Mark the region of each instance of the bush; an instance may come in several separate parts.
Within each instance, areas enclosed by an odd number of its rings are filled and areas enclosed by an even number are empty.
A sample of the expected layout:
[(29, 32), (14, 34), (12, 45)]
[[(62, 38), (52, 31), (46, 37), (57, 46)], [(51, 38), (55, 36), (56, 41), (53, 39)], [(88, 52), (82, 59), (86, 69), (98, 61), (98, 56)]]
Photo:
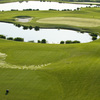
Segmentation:
[(19, 37), (15, 38), (14, 37), (14, 41), (24, 41), (24, 39)]
[(42, 39), (41, 42), (42, 43), (46, 43), (47, 42), (46, 39)]
[(38, 31), (40, 27), (39, 26), (35, 26), (34, 30), (35, 28), (35, 31)]
[(97, 39), (97, 37), (96, 36), (92, 36), (92, 39), (93, 41)]
[(97, 37), (98, 36), (97, 33), (90, 33), (90, 36), (93, 36)]
[(41, 43), (40, 39), (39, 41), (38, 39), (38, 43)]
[(35, 43), (33, 39), (32, 41), (27, 41), (30, 42)]
[(30, 31), (32, 28), (32, 26), (29, 26)]
[(26, 29), (28, 29), (28, 26), (23, 26), (24, 31)]
[(13, 24), (16, 26), (20, 28), (22, 26), (19, 24)]
[(5, 39), (6, 39), (6, 36), (2, 35), (0, 35), (0, 38)]
[(21, 27), (21, 25), (19, 24), (16, 26)]
[(60, 44), (64, 44), (64, 41), (61, 41)]
[(81, 42), (76, 40), (71, 43), (79, 43)]
[(71, 40), (68, 40), (64, 43), (69, 44), (73, 43), (72, 42)]
[(13, 38), (12, 37), (8, 37), (7, 40), (13, 40)]

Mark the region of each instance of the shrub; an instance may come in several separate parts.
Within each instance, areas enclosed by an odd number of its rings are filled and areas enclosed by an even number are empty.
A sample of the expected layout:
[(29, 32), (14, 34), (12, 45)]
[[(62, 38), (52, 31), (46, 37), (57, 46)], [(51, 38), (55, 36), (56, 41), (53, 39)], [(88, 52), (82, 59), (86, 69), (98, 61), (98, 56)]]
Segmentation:
[(92, 36), (92, 39), (93, 41), (97, 39), (97, 37), (96, 36)]
[(97, 37), (98, 36), (97, 33), (90, 33), (90, 36), (93, 36)]
[(28, 26), (23, 26), (24, 31), (26, 29), (28, 29)]
[(6, 39), (6, 36), (2, 35), (0, 35), (0, 38), (5, 39)]
[(64, 44), (64, 41), (61, 41), (60, 44)]
[(14, 41), (24, 41), (24, 39), (19, 37), (15, 38), (14, 37)]
[(21, 27), (21, 25), (19, 24), (17, 24), (17, 27)]
[(35, 31), (38, 31), (40, 27), (39, 26), (35, 26), (34, 30), (35, 28)]
[(81, 42), (76, 40), (71, 43), (79, 43)]
[(8, 37), (7, 40), (13, 40), (13, 38), (12, 37)]
[(34, 40), (30, 40), (32, 41), (27, 41), (30, 42), (35, 43)]
[(46, 39), (42, 39), (41, 42), (42, 43), (46, 43), (47, 42)]
[(69, 44), (73, 43), (72, 42), (71, 40), (68, 40), (64, 43)]
[(40, 39), (39, 41), (38, 39), (38, 43), (41, 43)]
[(32, 28), (32, 26), (29, 26), (30, 31)]

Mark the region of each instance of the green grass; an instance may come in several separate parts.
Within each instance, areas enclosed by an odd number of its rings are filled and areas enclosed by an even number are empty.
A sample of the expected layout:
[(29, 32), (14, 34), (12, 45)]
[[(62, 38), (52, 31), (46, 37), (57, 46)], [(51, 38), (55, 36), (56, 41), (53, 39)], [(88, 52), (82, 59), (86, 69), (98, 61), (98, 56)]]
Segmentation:
[(42, 23), (55, 24), (61, 24), (70, 25), (82, 27), (96, 27), (100, 26), (100, 19), (93, 19), (83, 18), (85, 19), (81, 18), (67, 17), (52, 17), (50, 18), (46, 18), (38, 20), (37, 22)]
[[(27, 43), (19, 42), (4, 40), (0, 39), (0, 52), (4, 53), (8, 56), (5, 60), (11, 67), (14, 65), (20, 66), (25, 65), (28, 67), (30, 65), (38, 65), (50, 63), (52, 64), (45, 66), (39, 69), (33, 70), (28, 69), (28, 70), (4, 68), (0, 67), (0, 85), (1, 87), (0, 100), (14, 100), (12, 99), (19, 100), (23, 100), (21, 99), (28, 100), (34, 100), (32, 99), (39, 100), (90, 100), (99, 100), (100, 98), (100, 94), (99, 96), (100, 90), (100, 77), (100, 60), (99, 62), (100, 56), (99, 58), (100, 52), (100, 40), (95, 41), (91, 43), (75, 44), (67, 45), (66, 43), (65, 45), (61, 44), (47, 44)], [(9, 95), (5, 95), (5, 90), (7, 89), (11, 90), (10, 91)]]
[[(47, 28), (64, 28), (77, 29), (81, 31), (83, 30), (87, 31), (92, 32), (100, 33), (100, 12), (99, 14), (100, 8), (83, 8), (79, 11), (10, 11), (0, 12), (0, 21), (13, 23), (16, 24), (20, 24), (26, 26), (30, 26), (34, 27), (37, 26)], [(20, 16), (29, 16), (33, 18), (30, 22), (25, 23), (21, 22), (17, 22), (16, 19), (16, 17)]]
[[(46, 44), (32, 43), (18, 42), (0, 39), (0, 92), (0, 100), (100, 100), (100, 39), (89, 43), (71, 44)], [(15, 21), (14, 22), (14, 18), (17, 16), (26, 16), (26, 15), (30, 16), (34, 18), (31, 22), (27, 23), (21, 23), (20, 24), (29, 26), (32, 25), (33, 27), (37, 25), (41, 27), (63, 27), (67, 28), (67, 27), (84, 29), (93, 32), (99, 32), (100, 34), (100, 26), (96, 27), (83, 27), (67, 25), (59, 24), (61, 25), (51, 24), (41, 24), (36, 22), (37, 20), (45, 18), (56, 17), (71, 17), (87, 19), (86, 18), (97, 20), (96, 19), (100, 20), (100, 13), (99, 15), (100, 8), (85, 8), (80, 11), (73, 11), (68, 12), (56, 11), (23, 11), (25, 12), (20, 11), (4, 12), (0, 12), (0, 21), (3, 21), (15, 23), (20, 23)], [(10, 91), (8, 95), (5, 95), (6, 88), (7, 89), (11, 90)], [(23, 66), (27, 67), (27, 69), (23, 69)], [(43, 65), (43, 67), (38, 68), (38, 66), (40, 66)], [(32, 66), (33, 70), (29, 67)], [(16, 69), (13, 68), (16, 67)]]

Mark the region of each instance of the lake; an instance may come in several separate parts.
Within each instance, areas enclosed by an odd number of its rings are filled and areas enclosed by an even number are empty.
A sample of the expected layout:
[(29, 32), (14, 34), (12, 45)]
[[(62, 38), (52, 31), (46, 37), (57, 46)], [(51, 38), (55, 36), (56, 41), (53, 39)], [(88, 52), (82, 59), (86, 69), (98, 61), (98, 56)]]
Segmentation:
[(5, 35), (7, 37), (14, 37), (12, 38), (19, 37), (24, 38), (25, 43), (26, 42), (30, 41), (34, 41), (37, 42), (39, 40), (46, 39), (48, 42), (49, 43), (59, 44), (61, 42), (59, 41), (73, 40), (71, 41), (77, 40), (81, 42), (81, 43), (85, 43), (90, 42), (92, 41), (92, 37), (87, 33), (80, 33), (75, 31), (69, 30), (59, 29), (61, 30), (55, 29), (41, 29), (38, 31), (33, 30), (35, 29), (29, 30), (30, 29), (26, 30), (22, 30), (24, 29), (21, 27), (19, 28), (12, 24), (4, 23), (0, 22), (0, 34)]
[(0, 4), (0, 8), (1, 12), (3, 9), (5, 11), (13, 9), (23, 10), (24, 9), (30, 9), (28, 8), (32, 9), (47, 10), (52, 9), (61, 10), (65, 9), (69, 9), (73, 10), (79, 8), (89, 6), (89, 5), (75, 4), (62, 3), (54, 2), (47, 2), (33, 1), (25, 2), (25, 1), (21, 3), (17, 2), (8, 3)]
[[(45, 39), (49, 42), (47, 43), (54, 43), (58, 44), (61, 42), (59, 41), (73, 40), (71, 41), (77, 40), (81, 42), (81, 43), (85, 43), (90, 42), (92, 41), (92, 37), (87, 33), (85, 33), (83, 34), (75, 31), (69, 30), (59, 29), (61, 30), (55, 29), (41, 29), (38, 31), (33, 30), (35, 29), (29, 30), (30, 29), (26, 30), (23, 30), (22, 26), (21, 28), (19, 28), (17, 27), (12, 24), (4, 23), (1, 22), (0, 25), (0, 34), (5, 35), (7, 37), (14, 37), (12, 38), (19, 37), (24, 38), (25, 43), (26, 42), (30, 41), (34, 41), (37, 42), (39, 40)], [(58, 10), (69, 9), (73, 10), (79, 8), (88, 6), (90, 5), (74, 4), (61, 3), (55, 2), (46, 2), (34, 1), (31, 1), (27, 2), (21, 2), (23, 3), (16, 2), (0, 4), (0, 10), (3, 11), (1, 10), (7, 11), (13, 9), (23, 10), (24, 9), (34, 9), (45, 10), (54, 9)]]

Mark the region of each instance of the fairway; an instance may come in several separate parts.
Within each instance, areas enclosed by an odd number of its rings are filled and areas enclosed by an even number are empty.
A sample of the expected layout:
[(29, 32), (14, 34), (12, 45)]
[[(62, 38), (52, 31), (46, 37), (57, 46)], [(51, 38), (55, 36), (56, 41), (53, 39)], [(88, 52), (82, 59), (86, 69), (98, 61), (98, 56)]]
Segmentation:
[(40, 19), (36, 22), (40, 23), (53, 24), (62, 24), (75, 26), (86, 27), (96, 27), (100, 26), (100, 19), (96, 19), (82, 18), (68, 17), (50, 17), (52, 18), (48, 18)]
[[(100, 56), (99, 58), (100, 52), (100, 40), (94, 41), (93, 43), (73, 44), (69, 45), (65, 44), (47, 44), (29, 43), (17, 42), (0, 39), (0, 81), (1, 91), (0, 96), (0, 100), (6, 100), (4, 99), (11, 100), (23, 100), (21, 99), (28, 100), (79, 100), (100, 100), (100, 89), (99, 91), (100, 85)], [(4, 95), (6, 89), (9, 89), (10, 91), (9, 95)]]
[[(1, 39), (0, 37), (0, 100), (100, 100), (100, 39), (87, 43), (64, 44), (46, 44), (40, 43), (24, 42), (20, 42), (11, 40)], [(2, 22), (6, 22), (13, 23), (20, 26), (30, 26), (34, 28), (35, 26), (39, 26), (41, 28), (57, 28), (59, 29), (64, 28), (80, 30), (87, 32), (94, 33), (98, 33), (100, 36), (100, 8), (82, 8), (82, 10), (76, 11), (1, 11), (0, 14), (0, 21)], [(18, 16), (25, 16), (27, 15), (33, 18), (30, 22), (26, 22), (26, 23), (16, 21), (15, 18)], [(8, 88), (9, 92), (7, 96), (5, 93)], [(11, 32), (11, 34), (15, 34), (12, 31)]]

